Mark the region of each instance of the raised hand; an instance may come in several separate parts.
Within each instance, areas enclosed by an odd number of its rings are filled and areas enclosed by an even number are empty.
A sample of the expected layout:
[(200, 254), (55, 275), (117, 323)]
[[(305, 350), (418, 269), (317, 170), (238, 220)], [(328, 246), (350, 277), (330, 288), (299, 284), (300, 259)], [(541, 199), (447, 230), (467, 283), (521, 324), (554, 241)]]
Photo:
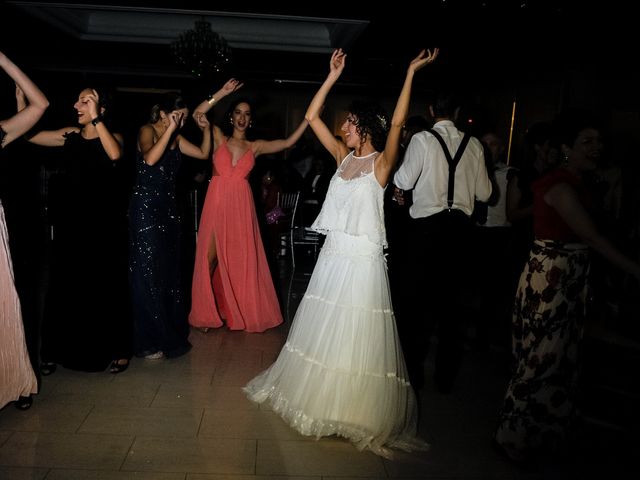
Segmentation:
[(170, 125), (174, 127), (174, 131), (179, 129), (183, 126), (185, 121), (184, 114), (183, 112), (179, 111), (174, 111), (169, 115)]
[(99, 104), (99, 96), (96, 90), (92, 88), (92, 94), (86, 95), (83, 99), (89, 107), (89, 114), (91, 118), (95, 118), (99, 116), (98, 106)]
[(338, 78), (341, 74), (345, 66), (346, 62), (346, 53), (343, 52), (342, 49), (336, 49), (333, 53), (330, 62), (330, 73), (329, 75), (335, 77), (333, 78)]
[(243, 86), (243, 83), (238, 80), (232, 78), (226, 82), (221, 89), (225, 96), (239, 89)]
[(431, 49), (426, 50), (424, 49), (419, 53), (417, 57), (410, 62), (409, 69), (415, 72), (419, 70), (425, 66), (435, 61), (439, 54), (439, 48), (435, 48), (432, 53)]

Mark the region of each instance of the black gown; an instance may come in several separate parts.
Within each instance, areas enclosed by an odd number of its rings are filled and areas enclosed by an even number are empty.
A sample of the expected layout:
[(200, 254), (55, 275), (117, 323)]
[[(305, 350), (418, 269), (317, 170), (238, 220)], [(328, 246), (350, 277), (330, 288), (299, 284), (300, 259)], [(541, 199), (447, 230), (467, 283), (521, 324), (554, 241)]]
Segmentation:
[(181, 152), (177, 149), (166, 149), (161, 159), (154, 165), (147, 165), (139, 152), (136, 161), (136, 182), (129, 209), (130, 247), (130, 282), (134, 316), (135, 354), (142, 357), (162, 351), (166, 357), (177, 357), (187, 352), (191, 346), (188, 341), (189, 329), (181, 276), (181, 225), (176, 202), (176, 176), (181, 163)]
[(55, 362), (73, 370), (92, 371), (103, 371), (112, 360), (132, 357), (132, 325), (127, 276), (126, 195), (115, 164), (106, 154), (99, 138), (86, 140), (80, 133), (69, 133), (65, 141), (61, 169), (51, 180), (49, 188), (50, 201), (49, 208), (53, 234), (49, 281), (45, 304), (41, 358), (43, 362)]

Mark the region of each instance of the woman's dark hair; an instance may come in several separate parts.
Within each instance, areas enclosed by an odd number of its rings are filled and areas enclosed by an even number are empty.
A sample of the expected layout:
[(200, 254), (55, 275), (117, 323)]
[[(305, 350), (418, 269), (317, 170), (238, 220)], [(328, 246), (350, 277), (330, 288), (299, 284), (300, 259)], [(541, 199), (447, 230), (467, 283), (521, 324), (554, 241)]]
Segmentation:
[(581, 109), (571, 109), (561, 113), (554, 119), (554, 129), (555, 137), (553, 143), (557, 148), (562, 145), (573, 146), (580, 132), (588, 128), (592, 128), (599, 131), (603, 131), (599, 121), (593, 113), (589, 111)]
[(181, 109), (188, 108), (183, 98), (179, 93), (175, 92), (168, 92), (160, 102), (152, 107), (149, 123), (153, 123), (157, 122), (160, 118), (160, 112), (170, 113), (170, 112)]
[(87, 86), (83, 90), (91, 90), (95, 91), (98, 95), (98, 109), (103, 108), (107, 109), (111, 108), (111, 95), (104, 88), (100, 87), (95, 87)]
[[(84, 92), (85, 90), (94, 91), (98, 94), (98, 113), (105, 119), (109, 119), (110, 110), (112, 106), (112, 98), (109, 92), (107, 92), (103, 87), (96, 87), (88, 86), (79, 91)], [(105, 112), (99, 112), (103, 107)]]
[(357, 118), (356, 130), (361, 139), (362, 144), (369, 137), (374, 148), (380, 152), (384, 150), (389, 126), (389, 120), (387, 115), (380, 105), (373, 102), (355, 101), (349, 106), (348, 111)]
[(521, 167), (529, 167), (533, 165), (536, 160), (537, 154), (536, 147), (541, 147), (547, 143), (555, 148), (554, 141), (556, 136), (554, 132), (554, 128), (552, 122), (540, 121), (529, 126), (525, 132), (522, 144), (522, 150), (520, 158)]
[(222, 125), (222, 130), (225, 135), (230, 136), (233, 132), (233, 128), (231, 122), (233, 113), (238, 106), (242, 103), (248, 104), (251, 112), (251, 121), (254, 121), (253, 114), (254, 116), (254, 106), (252, 100), (246, 97), (242, 97), (235, 100), (226, 111)]

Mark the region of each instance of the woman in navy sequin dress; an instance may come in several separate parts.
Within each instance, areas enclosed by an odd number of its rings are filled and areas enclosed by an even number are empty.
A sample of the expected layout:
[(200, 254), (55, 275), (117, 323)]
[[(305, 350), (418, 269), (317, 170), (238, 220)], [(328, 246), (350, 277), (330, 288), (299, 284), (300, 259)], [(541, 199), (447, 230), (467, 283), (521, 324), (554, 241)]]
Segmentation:
[(208, 158), (211, 144), (209, 124), (205, 116), (198, 117), (198, 125), (204, 134), (199, 148), (187, 140), (179, 133), (188, 115), (188, 110), (181, 97), (169, 93), (163, 102), (153, 108), (150, 122), (141, 128), (138, 138), (138, 152), (136, 160), (136, 182), (130, 205), (130, 283), (134, 310), (135, 355), (151, 359), (184, 355), (191, 347), (188, 339), (189, 329), (181, 279), (180, 238), (181, 227), (176, 200), (176, 177), (183, 154), (203, 160)]

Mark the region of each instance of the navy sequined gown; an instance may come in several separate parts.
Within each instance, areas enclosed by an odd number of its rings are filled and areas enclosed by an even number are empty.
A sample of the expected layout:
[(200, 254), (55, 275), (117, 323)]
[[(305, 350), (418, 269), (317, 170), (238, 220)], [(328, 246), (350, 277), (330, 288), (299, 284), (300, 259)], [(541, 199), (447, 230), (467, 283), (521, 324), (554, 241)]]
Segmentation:
[(130, 244), (130, 282), (134, 313), (135, 353), (138, 357), (163, 352), (166, 357), (177, 357), (191, 349), (187, 338), (189, 330), (181, 283), (180, 243), (181, 229), (176, 200), (176, 176), (181, 163), (180, 149), (167, 149), (161, 159), (153, 165), (147, 165), (139, 151), (136, 160), (136, 181), (129, 209)]

